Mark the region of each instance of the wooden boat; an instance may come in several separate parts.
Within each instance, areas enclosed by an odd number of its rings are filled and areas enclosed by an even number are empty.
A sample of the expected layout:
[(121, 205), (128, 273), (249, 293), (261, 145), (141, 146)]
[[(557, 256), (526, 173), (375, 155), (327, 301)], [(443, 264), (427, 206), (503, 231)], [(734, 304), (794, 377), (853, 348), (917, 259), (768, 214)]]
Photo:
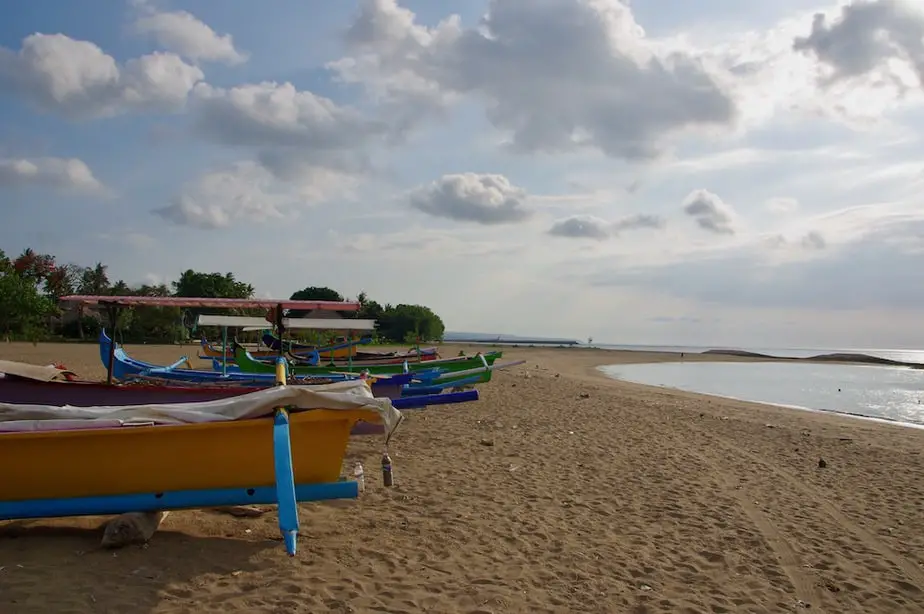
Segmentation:
[[(128, 383), (108, 384), (74, 379), (72, 372), (51, 367), (41, 367), (8, 361), (0, 361), (0, 403), (82, 407), (105, 406), (132, 406), (153, 403), (192, 403), (236, 397), (274, 385), (274, 382), (217, 384), (219, 383), (177, 385), (173, 382), (157, 381), (154, 377)], [(367, 382), (375, 398), (401, 398), (402, 383), (379, 379)], [(337, 392), (351, 389), (350, 379), (337, 382), (320, 380), (310, 384), (319, 392)], [(364, 435), (382, 433), (381, 425), (361, 422), (355, 423), (351, 435)], [(437, 404), (431, 397), (424, 403)]]
[(351, 427), (356, 421), (383, 422), (389, 437), (402, 417), (388, 399), (374, 399), (366, 387), (358, 386), (355, 395), (314, 392), (309, 387), (281, 385), (229, 399), (199, 403), (79, 408), (0, 404), (0, 519), (90, 515), (248, 504), (278, 504), (280, 529), (289, 555), (295, 555), (298, 526), (297, 502), (358, 496), (357, 482), (338, 479)]
[[(329, 345), (316, 347), (287, 341), (283, 346), (285, 351), (296, 355), (319, 352), (324, 358), (337, 359), (343, 359), (358, 356), (357, 346), (368, 343), (372, 340), (368, 338), (358, 338)], [(268, 334), (263, 339), (265, 345), (268, 337), (276, 342), (276, 347), (266, 350), (249, 350), (252, 356), (257, 359), (266, 359), (271, 360), (278, 356), (278, 338)], [(223, 353), (221, 349), (208, 341), (203, 334), (201, 341), (201, 357), (222, 359)], [(233, 362), (233, 347), (229, 346), (224, 354), (226, 359)]]
[[(292, 372), (297, 375), (320, 375), (332, 372), (353, 372), (366, 371), (372, 374), (386, 374), (401, 373), (407, 370), (414, 372), (421, 370), (438, 370), (444, 372), (460, 371), (491, 364), (502, 356), (502, 352), (491, 352), (487, 354), (468, 357), (459, 357), (443, 359), (433, 359), (422, 362), (403, 361), (399, 363), (373, 364), (364, 363), (350, 363), (339, 365), (312, 366), (308, 365), (296, 365), (291, 368)], [(263, 373), (272, 372), (273, 366), (255, 360), (249, 356), (247, 350), (236, 343), (235, 348), (235, 361), (242, 372), (249, 373)]]
[[(108, 384), (73, 379), (73, 372), (53, 367), (42, 367), (16, 362), (0, 360), (0, 404), (40, 405), (62, 407), (132, 406), (145, 405), (154, 402), (163, 404), (174, 403), (180, 404), (208, 401), (238, 397), (276, 384), (262, 384), (257, 385), (235, 384), (217, 385), (213, 383), (179, 386), (174, 382), (156, 377), (147, 377), (130, 383)], [(374, 379), (356, 379), (310, 385), (315, 392), (351, 393), (364, 382), (369, 384), (374, 398), (392, 398), (392, 405), (400, 409), (413, 409), (438, 405), (461, 403), (477, 400), (479, 396), (457, 392), (444, 393), (445, 386), (428, 386), (419, 390), (415, 388), (407, 396), (415, 398), (402, 400), (403, 384), (390, 378)], [(382, 434), (382, 424), (359, 421), (353, 425), (352, 435)]]
[[(361, 306), (358, 301), (316, 301), (269, 299), (202, 298), (176, 297), (120, 296), (86, 295), (70, 295), (59, 298), (60, 302), (65, 302), (104, 307), (108, 315), (111, 328), (116, 329), (119, 315), (122, 309), (137, 306), (181, 307), (200, 308), (251, 309), (255, 308), (268, 309), (275, 315), (275, 326), (277, 331), (282, 334), (288, 321), (284, 316), (285, 310), (316, 310), (338, 312), (357, 312)], [(207, 323), (202, 320), (219, 318), (223, 316), (201, 316), (197, 319), (201, 325), (218, 325), (223, 327), (225, 342), (227, 337), (227, 327), (238, 325), (228, 321), (238, 319), (253, 322), (254, 318), (239, 318), (224, 316), (224, 323)], [(110, 350), (109, 371), (107, 375), (107, 382), (112, 382), (112, 370), (115, 364), (112, 355), (115, 351), (115, 342), (110, 342)], [(370, 329), (374, 329), (374, 321), (366, 320), (350, 320), (350, 327), (357, 329), (354, 323), (361, 323)], [(264, 321), (258, 319), (258, 323), (262, 326)]]
[[(315, 351), (314, 353), (297, 355), (289, 353), (285, 354), (291, 364), (313, 366), (317, 365), (337, 367), (356, 365), (378, 366), (385, 365), (402, 365), (407, 362), (428, 362), (440, 359), (437, 354), (409, 355), (397, 354), (393, 356), (358, 355), (354, 358), (343, 360), (330, 360)], [(256, 359), (251, 356), (254, 361), (267, 362), (262, 359)]]
[[(314, 346), (293, 341), (285, 341), (281, 343), (278, 337), (270, 333), (264, 333), (261, 338), (262, 344), (270, 349), (277, 356), (281, 345), (283, 351), (296, 355), (318, 352), (326, 359), (343, 359), (357, 356), (359, 346), (371, 343), (373, 338), (368, 335), (351, 339), (340, 337), (334, 343), (323, 346)], [(229, 354), (233, 359), (233, 346), (228, 348)]]
[[(190, 385), (223, 386), (241, 386), (262, 387), (274, 385), (275, 373), (243, 373), (237, 366), (216, 365), (216, 370), (211, 371), (176, 368), (179, 364), (184, 363), (184, 358), (169, 366), (153, 365), (129, 356), (122, 347), (116, 346), (111, 356), (115, 364), (112, 372), (115, 379), (125, 383), (133, 380), (158, 381), (174, 386)], [(442, 394), (443, 390), (464, 385), (473, 385), (490, 379), (490, 373), (464, 374), (470, 377), (450, 378), (443, 377), (436, 381), (441, 374), (439, 370), (424, 370), (412, 373), (382, 374), (367, 376), (367, 382), (371, 385), (374, 396), (395, 399), (399, 397)], [(361, 373), (338, 373), (333, 372), (322, 375), (298, 375), (288, 379), (289, 384), (316, 385), (356, 379)], [(99, 334), (100, 359), (108, 369), (111, 339), (103, 328)], [(102, 403), (96, 399), (93, 404)], [(356, 428), (366, 428), (361, 425)]]
[[(275, 373), (248, 374), (233, 370), (223, 374), (219, 372), (176, 368), (184, 359), (165, 367), (144, 362), (131, 357), (125, 352), (124, 348), (116, 346), (112, 354), (114, 365), (112, 371), (114, 378), (123, 382), (143, 376), (152, 376), (164, 380), (171, 380), (176, 384), (183, 383), (190, 384), (194, 383), (206, 385), (227, 384), (242, 386), (263, 387), (275, 385)], [(411, 382), (411, 375), (397, 374), (393, 376), (370, 378), (369, 383), (375, 396), (394, 398), (401, 396), (402, 386)], [(306, 385), (318, 385), (354, 379), (360, 374), (349, 376), (338, 374), (330, 374), (321, 377), (303, 376), (288, 381), (291, 384)], [(102, 328), (99, 335), (100, 358), (108, 371), (110, 356), (110, 345), (113, 341)]]
[[(341, 360), (349, 356), (345, 351), (341, 354), (331, 352), (330, 347), (320, 348), (294, 342), (287, 342), (280, 344), (279, 338), (269, 333), (265, 333), (262, 337), (263, 344), (278, 353), (281, 344), (284, 351), (299, 357), (303, 355), (315, 353), (319, 354), (322, 360)], [(439, 358), (437, 347), (428, 348), (412, 348), (405, 351), (360, 351), (354, 348), (352, 356), (354, 360), (372, 360), (390, 358), (397, 358), (415, 361), (418, 357), (431, 356)], [(371, 335), (360, 338), (360, 343), (366, 344), (372, 341)], [(341, 338), (337, 343), (342, 344), (348, 343), (345, 338)], [(259, 359), (253, 351), (250, 354)]]
[[(224, 353), (226, 360), (233, 361), (233, 348), (229, 348), (223, 353), (221, 349), (211, 344), (203, 334), (200, 341), (201, 356), (207, 358), (222, 358)], [(272, 358), (278, 355), (278, 352), (267, 350), (250, 350), (252, 354), (256, 358)]]

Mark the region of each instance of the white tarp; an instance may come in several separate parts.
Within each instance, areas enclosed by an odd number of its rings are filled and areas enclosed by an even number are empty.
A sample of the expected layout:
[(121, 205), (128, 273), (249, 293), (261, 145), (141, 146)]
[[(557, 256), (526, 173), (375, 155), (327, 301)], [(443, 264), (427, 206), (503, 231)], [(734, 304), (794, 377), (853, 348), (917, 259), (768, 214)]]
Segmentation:
[(58, 379), (66, 379), (65, 375), (74, 375), (74, 373), (68, 370), (60, 369), (52, 365), (42, 366), (19, 362), (0, 360), (0, 375), (6, 375), (15, 376), (38, 381), (52, 381)]
[(371, 390), (365, 382), (356, 380), (324, 385), (300, 386), (277, 386), (234, 397), (209, 401), (189, 403), (155, 403), (144, 405), (82, 407), (0, 403), (0, 431), (38, 431), (80, 428), (102, 428), (140, 424), (176, 425), (250, 419), (270, 415), (278, 406), (293, 406), (293, 411), (317, 409), (344, 410), (370, 410), (378, 413), (386, 427), (386, 433), (390, 435), (401, 419), (401, 413), (392, 406), (390, 399), (373, 397)]

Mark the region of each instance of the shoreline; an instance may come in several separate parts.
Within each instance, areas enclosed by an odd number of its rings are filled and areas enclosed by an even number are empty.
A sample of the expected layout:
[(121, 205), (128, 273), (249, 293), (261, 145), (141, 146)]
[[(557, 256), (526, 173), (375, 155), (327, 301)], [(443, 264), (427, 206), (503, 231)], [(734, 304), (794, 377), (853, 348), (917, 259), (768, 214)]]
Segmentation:
[[(895, 419), (884, 418), (870, 415), (853, 413), (828, 409), (819, 409), (806, 406), (771, 402), (755, 399), (750, 399), (720, 394), (700, 392), (666, 385), (654, 384), (613, 377), (605, 374), (602, 368), (610, 365), (601, 365), (597, 367), (608, 378), (615, 381), (629, 383), (637, 385), (684, 393), (729, 400), (745, 403), (764, 405), (775, 408), (808, 412), (849, 418), (877, 423), (885, 425), (924, 430), (924, 423), (907, 422)], [(654, 364), (652, 363), (633, 363), (637, 364)]]
[[(891, 359), (851, 350), (820, 351), (821, 353), (809, 356), (782, 356), (745, 350), (716, 347), (697, 348), (693, 351), (676, 351), (645, 349), (631, 349), (624, 347), (606, 347), (580, 344), (566, 345), (552, 342), (544, 343), (513, 341), (479, 341), (457, 342), (436, 342), (440, 345), (483, 347), (489, 347), (501, 350), (505, 348), (543, 350), (550, 349), (580, 351), (597, 351), (646, 354), (657, 354), (681, 357), (713, 357), (717, 360), (732, 358), (772, 361), (793, 361), (850, 364), (863, 364), (924, 369), (924, 362), (918, 363)], [(889, 352), (921, 351), (923, 350), (882, 350)]]
[[(280, 555), (275, 509), (259, 517), (239, 518), (209, 510), (177, 511), (166, 518), (149, 544), (110, 552), (100, 548), (101, 517), (49, 519), (0, 524), (0, 610), (20, 613), (129, 611), (147, 614), (169, 614), (273, 611), (396, 612), (751, 612), (767, 614), (805, 610), (827, 613), (919, 612), (924, 592), (924, 537), (919, 528), (924, 489), (924, 432), (832, 413), (796, 410), (608, 378), (599, 365), (676, 361), (676, 356), (628, 351), (504, 348), (504, 360), (527, 360), (525, 364), (496, 373), (475, 403), (404, 412), (407, 418), (388, 448), (396, 469), (395, 487), (385, 488), (372, 470), (381, 462), (381, 440), (353, 436), (341, 472), (349, 476), (356, 461), (366, 466), (366, 490), (358, 499), (306, 504), (298, 509), (305, 535), (296, 560)], [(98, 347), (0, 343), (0, 358), (42, 364), (59, 361), (86, 379), (104, 378)], [(186, 351), (175, 346), (128, 345), (130, 356), (165, 365)], [(443, 344), (446, 357), (485, 348)]]

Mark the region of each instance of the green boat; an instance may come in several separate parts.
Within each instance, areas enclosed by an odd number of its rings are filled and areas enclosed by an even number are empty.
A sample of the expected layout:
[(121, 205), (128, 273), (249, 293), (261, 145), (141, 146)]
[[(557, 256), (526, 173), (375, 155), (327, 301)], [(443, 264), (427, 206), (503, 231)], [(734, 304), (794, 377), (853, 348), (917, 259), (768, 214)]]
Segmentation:
[[(498, 359), (502, 357), (502, 352), (494, 351), (483, 355), (484, 363), (480, 356), (459, 357), (412, 362), (408, 360), (407, 365), (410, 372), (431, 370), (438, 369), (444, 373), (450, 373), (485, 367), (485, 363), (490, 366)], [(367, 372), (380, 375), (404, 373), (404, 363), (388, 364), (365, 364), (361, 361), (357, 361), (351, 364), (308, 366), (310, 365), (297, 365), (291, 368), (293, 373), (297, 375), (321, 375), (333, 372)], [(271, 363), (260, 362), (251, 357), (245, 348), (235, 343), (234, 348), (236, 362), (241, 371), (251, 373), (275, 373), (275, 365)]]

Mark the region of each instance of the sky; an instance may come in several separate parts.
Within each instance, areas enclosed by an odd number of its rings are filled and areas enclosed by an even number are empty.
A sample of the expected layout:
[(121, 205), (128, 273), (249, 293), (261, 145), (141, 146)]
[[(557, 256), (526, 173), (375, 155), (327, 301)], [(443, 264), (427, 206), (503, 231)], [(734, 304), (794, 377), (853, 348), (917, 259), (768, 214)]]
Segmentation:
[(786, 347), (914, 348), (924, 346), (924, 201), (924, 4), (907, 0), (742, 2), (738, 0), (337, 0), (223, 0), (36, 0), (8, 4), (0, 29), (0, 248), (13, 255), (28, 247), (83, 265), (106, 262), (111, 277), (135, 284), (172, 281), (184, 270), (233, 272), (264, 296), (282, 297), (308, 285), (331, 286), (351, 298), (363, 290), (381, 303), (425, 303), (442, 317), (448, 330), (563, 337), (601, 342)]

